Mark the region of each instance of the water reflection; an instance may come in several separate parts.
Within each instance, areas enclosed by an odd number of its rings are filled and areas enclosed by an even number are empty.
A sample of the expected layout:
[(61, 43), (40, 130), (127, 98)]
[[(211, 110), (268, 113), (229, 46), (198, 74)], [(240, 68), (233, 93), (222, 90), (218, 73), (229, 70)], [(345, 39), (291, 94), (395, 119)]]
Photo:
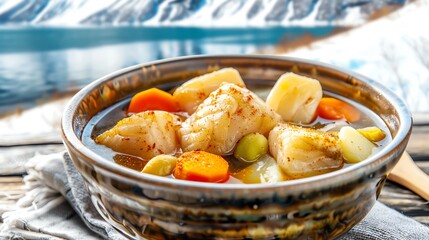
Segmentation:
[(323, 35), (331, 32), (332, 27), (304, 28), (283, 28), (279, 27), (265, 28), (246, 28), (208, 29), (175, 27), (155, 28), (145, 27), (91, 28), (29, 28), (20, 28), (0, 29), (0, 108), (50, 95), (54, 92), (59, 92), (82, 86), (104, 75), (127, 66), (154, 60), (186, 55), (207, 54), (234, 54), (254, 52), (258, 48), (275, 45), (287, 35), (289, 40), (306, 33), (310, 33), (314, 35)]

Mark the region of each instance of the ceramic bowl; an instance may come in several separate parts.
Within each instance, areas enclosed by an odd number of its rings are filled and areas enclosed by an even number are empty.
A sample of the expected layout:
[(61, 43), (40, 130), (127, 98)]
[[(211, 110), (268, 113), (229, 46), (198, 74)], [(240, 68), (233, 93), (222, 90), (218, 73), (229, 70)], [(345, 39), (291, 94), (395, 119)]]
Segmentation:
[[(337, 237), (349, 230), (367, 214), (375, 203), (389, 173), (405, 149), (410, 133), (412, 122), (411, 115), (402, 101), (390, 91), (376, 82), (355, 73), (329, 65), (307, 60), (286, 57), (259, 55), (211, 55), (207, 56), (193, 56), (156, 61), (127, 68), (108, 75), (91, 83), (75, 95), (69, 103), (62, 119), (62, 131), (64, 142), (74, 163), (87, 185), (94, 205), (105, 220), (114, 226), (119, 232), (128, 237), (138, 239), (289, 239), (293, 238), (328, 239)], [(141, 90), (153, 87), (169, 89), (191, 78), (224, 67), (236, 67), (247, 84), (256, 81), (271, 85), (284, 72), (294, 72), (318, 79), (324, 89), (362, 104), (377, 114), (386, 124), (394, 139), (380, 151), (366, 160), (337, 171), (313, 177), (274, 184), (219, 184), (184, 181), (144, 174), (118, 165), (98, 154), (82, 141), (82, 133), (91, 118), (101, 111), (119, 102), (129, 101), (130, 97)]]

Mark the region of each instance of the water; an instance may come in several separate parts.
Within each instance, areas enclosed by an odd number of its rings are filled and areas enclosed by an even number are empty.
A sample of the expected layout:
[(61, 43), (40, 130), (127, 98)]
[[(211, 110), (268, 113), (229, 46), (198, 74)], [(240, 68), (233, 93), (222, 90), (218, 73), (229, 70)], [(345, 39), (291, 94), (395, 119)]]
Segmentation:
[(235, 54), (252, 53), (258, 49), (273, 46), (286, 38), (292, 40), (307, 33), (316, 36), (323, 36), (332, 32), (334, 27), (314, 27), (310, 28), (296, 27), (236, 28), (211, 28), (177, 27), (95, 27), (63, 28), (41, 27), (20, 27), (10, 28), (2, 27), (0, 31), (0, 112), (14, 107), (18, 104), (33, 102), (38, 99), (48, 97), (54, 93), (69, 91), (74, 88), (79, 88), (113, 71), (129, 66), (153, 60), (187, 55), (206, 54)]

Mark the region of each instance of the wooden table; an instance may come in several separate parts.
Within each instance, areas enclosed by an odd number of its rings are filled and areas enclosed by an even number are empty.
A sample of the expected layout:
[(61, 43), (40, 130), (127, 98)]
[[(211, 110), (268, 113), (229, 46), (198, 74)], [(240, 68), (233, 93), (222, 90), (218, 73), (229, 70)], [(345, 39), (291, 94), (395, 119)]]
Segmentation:
[[(420, 222), (429, 226), (429, 202), (407, 189), (391, 181), (387, 181), (378, 200), (397, 210), (407, 216), (411, 217)], [(411, 137), (407, 147), (407, 150), (417, 165), (425, 172), (429, 175), (429, 122), (421, 121), (414, 125)], [(420, 116), (427, 120), (428, 115)], [(428, 189), (429, 187), (429, 183), (427, 183)]]
[[(388, 180), (378, 200), (406, 215), (413, 218), (418, 221), (429, 226), (429, 203), (417, 195), (405, 188)], [(429, 175), (429, 114), (423, 114), (415, 118), (415, 123), (411, 137), (407, 149), (408, 153), (412, 156), (418, 166)], [(22, 175), (16, 175), (14, 176), (0, 176), (0, 215), (5, 211), (13, 209), (15, 203), (20, 195), (22, 195), (25, 191), (23, 187)], [(35, 145), (19, 146), (16, 151), (26, 151), (29, 153), (42, 149), (46, 152), (63, 150), (64, 148), (60, 142), (41, 145)], [(10, 151), (14, 151), (14, 147), (3, 147), (0, 147), (0, 154)], [(15, 199), (6, 200), (4, 196), (16, 196)]]

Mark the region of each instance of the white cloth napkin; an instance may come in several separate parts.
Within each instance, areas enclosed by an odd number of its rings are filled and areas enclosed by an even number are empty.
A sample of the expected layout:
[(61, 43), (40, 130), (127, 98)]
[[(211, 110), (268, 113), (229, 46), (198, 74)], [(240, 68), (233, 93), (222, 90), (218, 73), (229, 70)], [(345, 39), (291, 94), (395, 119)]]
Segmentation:
[[(106, 222), (102, 218), (91, 203), (89, 194), (81, 176), (77, 171), (67, 153), (62, 152), (57, 154), (37, 155), (31, 159), (26, 165), (28, 175), (24, 179), (27, 192), (18, 202), (15, 210), (4, 213), (2, 217), (4, 222), (0, 229), (0, 238), (13, 239), (118, 239), (126, 239)], [(403, 215), (381, 203), (377, 202), (368, 215), (341, 239), (375, 239), (380, 240), (389, 239), (429, 239), (429, 227)]]

